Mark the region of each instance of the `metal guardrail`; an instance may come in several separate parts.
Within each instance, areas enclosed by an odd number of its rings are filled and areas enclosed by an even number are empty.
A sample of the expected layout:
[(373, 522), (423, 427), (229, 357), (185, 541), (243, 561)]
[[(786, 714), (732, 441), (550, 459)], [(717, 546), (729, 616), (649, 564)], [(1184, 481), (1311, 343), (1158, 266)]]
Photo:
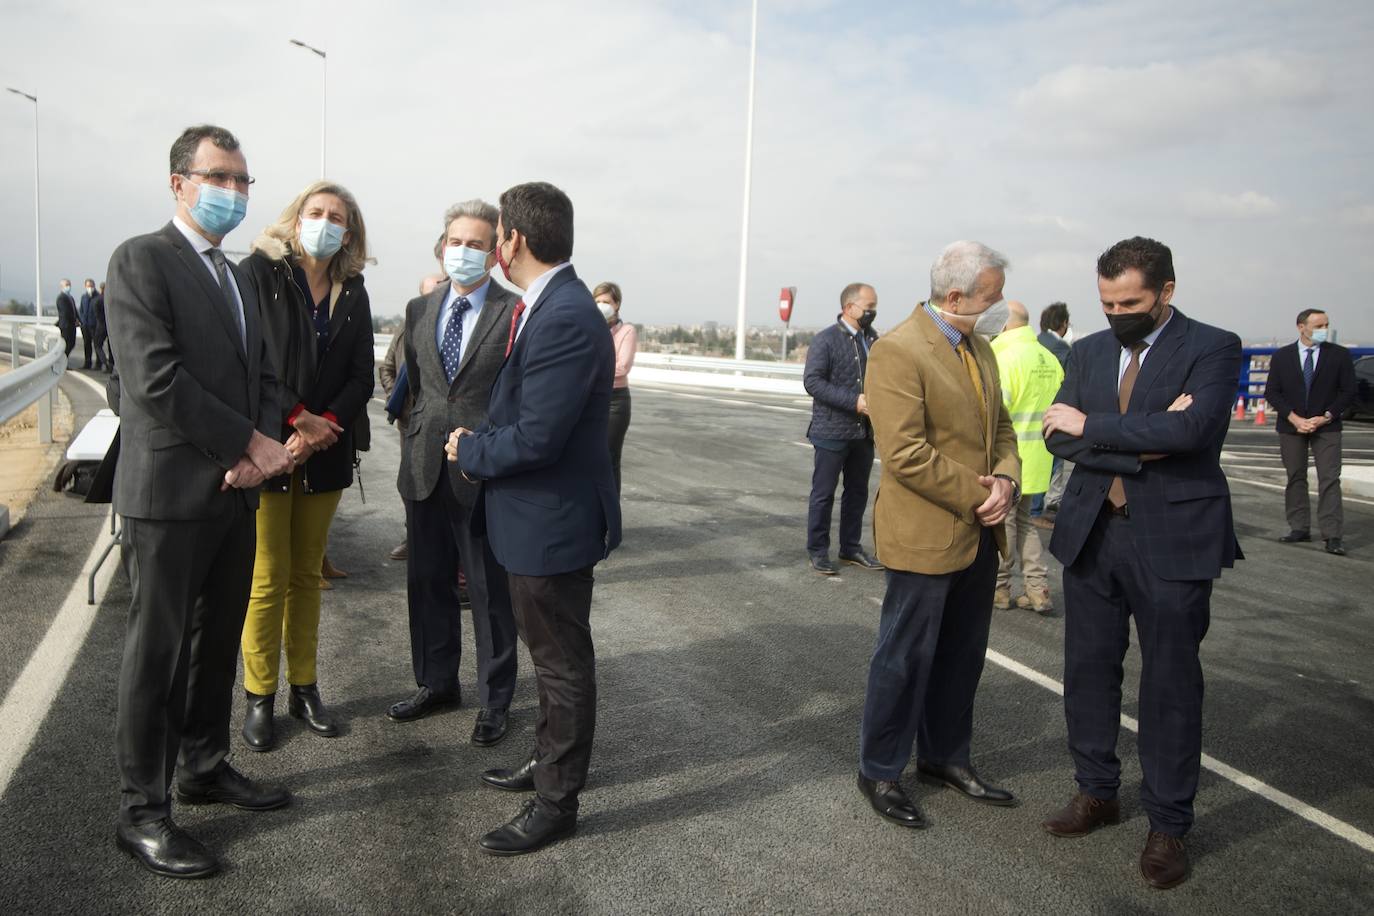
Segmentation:
[[(38, 434), (40, 443), (52, 443), (52, 412), (54, 392), (67, 366), (66, 352), (59, 335), (42, 319), (18, 316), (0, 317), (0, 335), (8, 339), (12, 365), (19, 366), (0, 376), (0, 423), (6, 422), (36, 402), (39, 406)], [(36, 358), (24, 365), (19, 365), (20, 341), (26, 328), (31, 328)]]

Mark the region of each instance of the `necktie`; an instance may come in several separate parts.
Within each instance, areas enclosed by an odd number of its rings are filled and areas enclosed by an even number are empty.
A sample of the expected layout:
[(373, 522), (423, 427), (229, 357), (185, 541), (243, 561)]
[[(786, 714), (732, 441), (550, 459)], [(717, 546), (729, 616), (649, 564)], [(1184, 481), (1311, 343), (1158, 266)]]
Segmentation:
[(986, 396), (978, 366), (972, 355), (966, 339), (961, 341), (957, 348), (959, 354), (972, 383), (979, 409), (979, 414), (984, 434), (986, 434), (988, 411)]
[[(1149, 346), (1142, 341), (1132, 345), (1130, 358), (1119, 385), (1119, 412), (1123, 414), (1127, 412), (1134, 386), (1140, 370), (1140, 354)], [(1125, 507), (1127, 500), (1122, 477), (1116, 476), (1109, 487), (1108, 500), (1116, 508)]]
[(1315, 371), (1314, 360), (1314, 348), (1310, 347), (1307, 349), (1302, 369), (1306, 393), (1309, 397)]
[(526, 307), (523, 298), (517, 301), (513, 310), (506, 352), (505, 356), (509, 357), (515, 342), (520, 319)]
[(441, 348), (441, 354), (447, 380), (451, 385), (458, 372), (461, 357), (463, 330), (463, 317), (472, 305), (466, 297), (459, 297), (451, 307), (449, 320), (445, 328)]
[(211, 247), (207, 252), (215, 269), (219, 286), (231, 315), (239, 332), (241, 345), (246, 352), (246, 330), (244, 324), (244, 317), (235, 300), (228, 274), (226, 259), (220, 249)]

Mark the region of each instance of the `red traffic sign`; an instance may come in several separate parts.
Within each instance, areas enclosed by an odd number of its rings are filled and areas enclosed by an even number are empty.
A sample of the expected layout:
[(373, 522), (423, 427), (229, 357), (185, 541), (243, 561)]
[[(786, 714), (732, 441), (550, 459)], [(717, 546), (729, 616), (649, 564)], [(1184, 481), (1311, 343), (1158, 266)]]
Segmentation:
[(779, 302), (779, 313), (781, 320), (785, 323), (789, 323), (791, 314), (794, 306), (796, 293), (796, 287), (785, 287), (781, 290)]

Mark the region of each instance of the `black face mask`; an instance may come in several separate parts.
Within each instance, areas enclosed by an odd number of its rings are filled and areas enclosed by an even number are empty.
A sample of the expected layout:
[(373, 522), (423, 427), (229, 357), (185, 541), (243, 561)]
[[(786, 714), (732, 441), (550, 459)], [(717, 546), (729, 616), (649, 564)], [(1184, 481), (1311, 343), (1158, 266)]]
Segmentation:
[(875, 309), (869, 309), (864, 311), (857, 320), (859, 327), (864, 330), (868, 330), (872, 325), (876, 318), (877, 313)]
[(1143, 340), (1153, 331), (1162, 313), (1162, 296), (1157, 296), (1155, 304), (1146, 313), (1131, 313), (1108, 315), (1107, 319), (1114, 335), (1123, 347), (1129, 348)]

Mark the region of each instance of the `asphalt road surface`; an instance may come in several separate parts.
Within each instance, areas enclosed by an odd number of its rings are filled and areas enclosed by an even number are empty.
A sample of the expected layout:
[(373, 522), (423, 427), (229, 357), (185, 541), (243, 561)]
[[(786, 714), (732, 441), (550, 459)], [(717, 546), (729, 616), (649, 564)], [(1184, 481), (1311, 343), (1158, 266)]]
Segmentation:
[[(519, 762), (531, 747), (536, 692), (524, 654), (510, 737), (493, 750), (469, 746), (471, 706), (405, 725), (386, 720), (385, 708), (411, 690), (404, 571), (385, 554), (402, 537), (395, 434), (374, 411), (374, 451), (364, 459), (365, 505), (356, 486), (343, 499), (329, 554), (351, 576), (325, 595), (320, 649), (322, 693), (347, 722), (342, 737), (325, 741), (283, 718), (279, 749), (259, 756), (240, 745), (241, 702), (235, 705), (235, 763), (251, 776), (289, 785), (296, 804), (271, 814), (178, 806), (175, 817), (224, 857), (226, 872), (210, 882), (175, 882), (148, 875), (115, 850), (114, 689), (129, 589), (117, 574), (51, 708), (21, 710), (42, 723), (0, 802), (0, 910), (17, 913), (441, 913), (1368, 913), (1374, 900), (1374, 853), (1357, 844), (1374, 832), (1374, 793), (1368, 773), (1374, 738), (1374, 615), (1367, 597), (1374, 569), (1374, 501), (1347, 501), (1347, 558), (1274, 542), (1284, 528), (1273, 430), (1236, 425), (1232, 473), (1257, 480), (1232, 486), (1245, 561), (1219, 581), (1203, 655), (1208, 684), (1204, 749), (1230, 776), (1204, 771), (1191, 843), (1193, 879), (1169, 893), (1148, 889), (1136, 867), (1148, 824), (1138, 802), (1139, 769), (1133, 735), (1123, 730), (1123, 824), (1076, 841), (1048, 837), (1038, 823), (1074, 790), (1060, 697), (1044, 685), (1062, 679), (1062, 618), (999, 611), (976, 710), (975, 763), (986, 777), (1016, 791), (1021, 806), (995, 810), (907, 780), (935, 826), (916, 833), (879, 821), (854, 788), (859, 717), (884, 575), (850, 568), (828, 580), (807, 569), (803, 536), (812, 452), (805, 444), (806, 402), (794, 398), (637, 388), (625, 457), (625, 546), (598, 568), (593, 620), (599, 658), (600, 706), (595, 756), (577, 837), (532, 856), (500, 861), (479, 853), (476, 838), (514, 813), (519, 799), (481, 787), (480, 769)], [(0, 688), (7, 692), (51, 621), (103, 526), (99, 511), (48, 492), (0, 548)], [(1266, 797), (1251, 779), (1312, 808), (1305, 819)], [(1129, 654), (1125, 713), (1134, 714), (1138, 655)], [(1369, 428), (1354, 428), (1346, 440), (1353, 449), (1374, 446)], [(469, 634), (462, 682), (475, 697)]]

